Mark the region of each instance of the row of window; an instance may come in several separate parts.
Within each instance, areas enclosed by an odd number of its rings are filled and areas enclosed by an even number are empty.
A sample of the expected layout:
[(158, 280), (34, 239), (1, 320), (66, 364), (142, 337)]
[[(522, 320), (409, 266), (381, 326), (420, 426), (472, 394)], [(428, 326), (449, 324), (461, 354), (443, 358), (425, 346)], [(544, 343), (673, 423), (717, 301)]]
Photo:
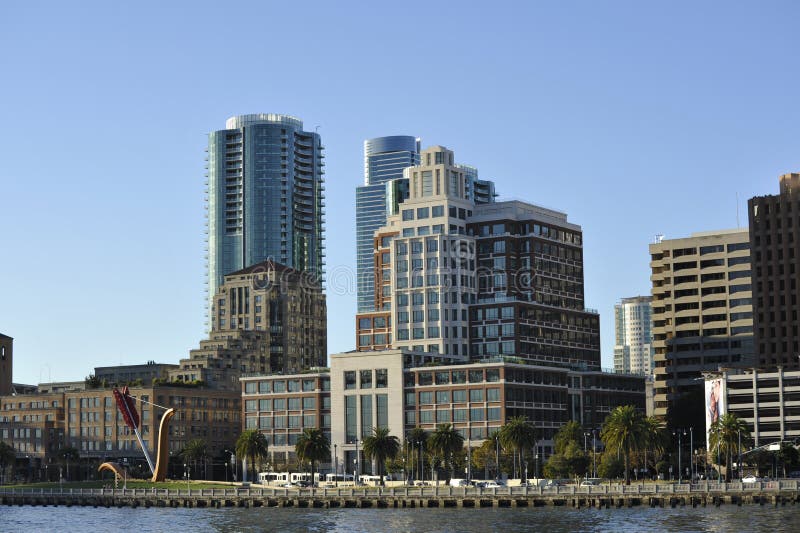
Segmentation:
[(496, 421), (500, 421), (502, 412), (500, 407), (492, 408), (485, 408), (435, 410), (420, 410), (418, 423), (415, 411), (406, 411), (405, 416), (405, 423), (409, 425), (420, 424), (446, 423), (451, 422), (458, 423)]
[[(303, 410), (314, 410), (317, 406), (316, 397), (298, 397), (294, 398), (282, 398), (251, 400), (246, 400), (244, 409), (248, 412), (262, 411), (260, 412), (273, 411), (283, 411), (288, 410), (293, 411), (297, 411), (301, 410), (301, 405)], [(330, 409), (330, 396), (323, 396), (321, 409)]]
[(344, 386), (345, 390), (350, 390), (358, 388), (365, 389), (373, 388), (373, 383), (375, 388), (388, 388), (388, 369), (367, 369), (369, 370), (351, 371), (344, 371)]
[[(317, 379), (290, 379), (292, 380), (257, 381), (249, 381), (245, 382), (245, 394), (251, 394), (261, 393), (310, 392), (316, 390)], [(322, 391), (330, 390), (330, 381), (328, 377), (324, 377), (319, 380)]]

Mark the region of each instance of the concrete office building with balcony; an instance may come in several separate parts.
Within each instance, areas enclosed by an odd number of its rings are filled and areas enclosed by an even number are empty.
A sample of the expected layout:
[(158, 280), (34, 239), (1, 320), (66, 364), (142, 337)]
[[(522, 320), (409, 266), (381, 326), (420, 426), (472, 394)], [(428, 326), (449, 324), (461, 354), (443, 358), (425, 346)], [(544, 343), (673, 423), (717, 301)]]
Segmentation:
[(651, 263), (654, 364), (654, 389), (655, 415), (664, 417), (673, 403), (688, 393), (697, 393), (702, 388), (701, 377), (703, 371), (716, 371), (719, 367), (752, 366), (754, 358), (750, 246), (748, 230), (725, 230), (697, 233), (685, 238), (662, 240), (650, 245)]

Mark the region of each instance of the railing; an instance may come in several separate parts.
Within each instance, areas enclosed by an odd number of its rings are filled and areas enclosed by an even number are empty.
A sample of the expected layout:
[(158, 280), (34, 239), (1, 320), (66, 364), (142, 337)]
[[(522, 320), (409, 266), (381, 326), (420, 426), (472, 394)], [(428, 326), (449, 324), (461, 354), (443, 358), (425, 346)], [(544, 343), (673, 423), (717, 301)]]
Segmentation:
[(101, 488), (97, 489), (42, 489), (0, 489), (0, 495), (41, 496), (98, 496), (123, 497), (194, 498), (198, 499), (209, 498), (245, 497), (252, 498), (275, 497), (307, 499), (314, 498), (434, 497), (509, 496), (602, 496), (729, 493), (799, 491), (798, 480), (781, 480), (768, 482), (744, 483), (719, 483), (715, 482), (671, 484), (609, 484), (586, 486), (569, 485), (545, 487), (510, 487), (488, 488), (437, 486), (411, 487), (401, 487), (295, 488), (269, 488), (179, 489), (175, 490), (150, 488), (124, 489)]

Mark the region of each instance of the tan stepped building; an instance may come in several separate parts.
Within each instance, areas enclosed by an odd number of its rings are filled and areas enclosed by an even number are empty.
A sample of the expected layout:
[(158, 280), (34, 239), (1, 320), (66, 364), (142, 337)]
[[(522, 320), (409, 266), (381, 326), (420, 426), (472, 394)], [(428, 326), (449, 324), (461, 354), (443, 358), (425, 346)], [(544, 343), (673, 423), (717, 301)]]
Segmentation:
[(239, 379), (243, 373), (291, 373), (314, 367), (325, 366), (327, 355), (327, 327), (326, 300), (319, 280), (311, 275), (268, 260), (227, 275), (214, 298), (210, 316), (211, 332), (208, 339), (201, 341), (199, 349), (191, 350), (189, 359), (180, 360), (180, 369), (169, 372), (170, 378), (185, 381), (201, 380), (213, 388), (239, 389)]
[(754, 358), (753, 319), (749, 233), (746, 229), (695, 233), (686, 238), (663, 240), (650, 245), (651, 260), (653, 345), (654, 351), (654, 415), (665, 417), (675, 402), (689, 393), (698, 393), (702, 387), (702, 371), (716, 371), (719, 367), (751, 366)]

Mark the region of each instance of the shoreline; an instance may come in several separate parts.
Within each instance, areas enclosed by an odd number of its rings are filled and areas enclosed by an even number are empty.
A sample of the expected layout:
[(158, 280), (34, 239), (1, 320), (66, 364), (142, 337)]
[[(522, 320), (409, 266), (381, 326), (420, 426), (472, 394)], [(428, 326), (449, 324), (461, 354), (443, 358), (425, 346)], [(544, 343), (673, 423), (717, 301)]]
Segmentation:
[(507, 487), (499, 489), (485, 489), (450, 487), (434, 487), (307, 489), (234, 488), (182, 490), (160, 489), (0, 489), (0, 506), (38, 506), (145, 507), (226, 508), (275, 507), (328, 509), (335, 508), (483, 508), (558, 507), (603, 509), (641, 507), (700, 507), (728, 505), (770, 505), (775, 507), (800, 503), (800, 489), (796, 480), (753, 484), (731, 483), (715, 483), (672, 485), (610, 485), (586, 487), (569, 486), (548, 488), (534, 487)]

